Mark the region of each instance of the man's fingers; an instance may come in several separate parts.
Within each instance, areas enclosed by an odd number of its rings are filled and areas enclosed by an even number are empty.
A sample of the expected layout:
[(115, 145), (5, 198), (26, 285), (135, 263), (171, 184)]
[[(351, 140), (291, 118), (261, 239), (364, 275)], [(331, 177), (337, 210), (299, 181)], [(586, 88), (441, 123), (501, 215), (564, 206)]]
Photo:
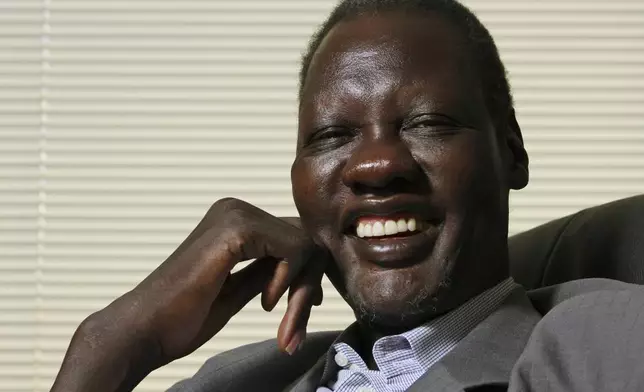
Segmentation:
[(197, 335), (192, 339), (190, 345), (184, 349), (188, 352), (194, 351), (210, 339), (227, 324), (230, 319), (237, 313), (251, 300), (260, 293), (269, 280), (276, 265), (279, 261), (272, 258), (265, 258), (256, 260), (238, 272), (228, 275), (217, 298), (210, 307), (203, 323)]
[(234, 264), (240, 261), (270, 256), (290, 262), (289, 275), (291, 279), (298, 274), (305, 262), (310, 258), (316, 247), (313, 242), (304, 232), (299, 225), (299, 220), (295, 218), (278, 218), (252, 205), (242, 201), (233, 199), (227, 199), (218, 203), (216, 210), (226, 222), (228, 227), (237, 227), (236, 231), (229, 231), (225, 234), (227, 241), (226, 251), (230, 263)]
[[(204, 336), (199, 339), (208, 339), (253, 298), (262, 291), (262, 306), (268, 310), (273, 308), (289, 287), (291, 291), (288, 308), (278, 334), (281, 348), (293, 349), (303, 340), (311, 306), (319, 304), (321, 299), (319, 288), (326, 262), (323, 252), (303, 230), (297, 218), (278, 218), (254, 206), (239, 200), (226, 199), (215, 203), (209, 212), (210, 218), (205, 222), (212, 224), (185, 252), (184, 258), (204, 261), (193, 265), (197, 281), (193, 283), (198, 290), (213, 296)], [(248, 266), (235, 274), (229, 274), (236, 264), (248, 259), (257, 259)]]
[(299, 344), (303, 342), (306, 332), (306, 327), (309, 319), (311, 308), (319, 300), (321, 289), (321, 280), (323, 275), (324, 267), (323, 263), (318, 260), (313, 260), (305, 269), (293, 282), (289, 290), (289, 296), (287, 310), (278, 329), (278, 346), (282, 349), (292, 354)]
[(276, 267), (273, 273), (273, 276), (262, 293), (261, 303), (264, 310), (271, 311), (276, 305), (287, 289), (290, 282), (288, 272), (289, 264), (285, 261), (281, 261)]
[[(289, 261), (285, 260), (278, 265), (271, 280), (265, 289), (262, 294), (262, 307), (267, 311), (271, 311), (277, 304), (288, 288), (297, 273), (304, 263), (311, 261), (309, 260), (297, 260), (291, 261), (291, 265), (287, 262)], [(296, 217), (280, 217), (279, 219), (298, 229), (302, 229), (300, 218)], [(312, 251), (310, 257), (314, 257), (315, 256)]]
[[(271, 311), (295, 279), (300, 279), (297, 274), (300, 273), (298, 266), (285, 259), (276, 269), (273, 277), (265, 289), (262, 295), (262, 306), (267, 311)], [(302, 260), (302, 263), (306, 265), (301, 273), (307, 275), (310, 281), (319, 284), (326, 268), (330, 260), (330, 256), (327, 252), (323, 252), (321, 248), (316, 248), (309, 256), (307, 260)], [(314, 292), (312, 303), (316, 306), (320, 305), (322, 301), (322, 291), (321, 286)]]
[(276, 267), (280, 262), (279, 260), (271, 257), (265, 257), (256, 260), (236, 273), (230, 275), (223, 287), (216, 302), (220, 302), (226, 306), (227, 312), (231, 317), (238, 312), (251, 300), (261, 292), (270, 280)]
[(312, 300), (315, 287), (308, 285), (301, 285), (297, 287), (291, 287), (287, 310), (282, 320), (278, 330), (278, 346), (291, 355), (303, 341), (306, 333), (306, 327), (310, 314), (311, 307), (313, 306)]
[[(306, 332), (312, 306), (319, 306), (322, 302), (322, 288), (319, 283), (317, 286), (310, 287), (299, 287), (293, 290), (294, 295), (290, 295), (289, 302), (290, 307), (284, 317), (278, 333), (278, 346), (288, 353), (293, 354), (306, 339)], [(281, 340), (285, 346), (280, 345), (280, 332), (283, 329)]]

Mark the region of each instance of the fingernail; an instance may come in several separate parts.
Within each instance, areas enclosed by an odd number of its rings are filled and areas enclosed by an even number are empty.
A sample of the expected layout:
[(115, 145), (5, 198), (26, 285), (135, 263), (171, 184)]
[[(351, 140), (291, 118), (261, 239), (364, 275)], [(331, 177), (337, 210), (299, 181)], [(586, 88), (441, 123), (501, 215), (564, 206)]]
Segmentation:
[(303, 343), (303, 335), (301, 331), (297, 331), (289, 343), (286, 348), (286, 352), (290, 355), (292, 355), (300, 348), (302, 343)]

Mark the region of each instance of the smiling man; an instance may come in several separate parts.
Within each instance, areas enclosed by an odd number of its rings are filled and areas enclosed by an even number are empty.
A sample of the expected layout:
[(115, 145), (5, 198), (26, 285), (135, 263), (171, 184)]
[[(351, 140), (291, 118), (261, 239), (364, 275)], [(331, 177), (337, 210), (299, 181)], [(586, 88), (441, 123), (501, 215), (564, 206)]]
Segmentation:
[[(528, 181), (527, 158), (512, 108), (503, 66), (484, 27), (468, 18), (468, 11), (450, 2), (423, 1), (348, 2), (330, 17), (333, 22), (338, 14), (348, 14), (313, 41), (312, 48), (303, 65), (297, 156), (292, 168), (293, 194), (305, 228), (333, 254), (334, 283), (355, 309), (376, 324), (398, 329), (411, 327), (455, 307), (508, 277), (507, 234), (508, 190), (523, 188)], [(493, 87), (485, 84), (483, 72), (495, 74)]]
[[(313, 38), (302, 63), (297, 154), (292, 169), (293, 196), (301, 219), (277, 218), (240, 200), (228, 199), (217, 202), (181, 246), (141, 284), (83, 322), (75, 334), (55, 384), (53, 391), (128, 391), (153, 370), (190, 353), (212, 337), (251, 299), (261, 292), (263, 308), (270, 310), (289, 288), (289, 305), (278, 332), (278, 339), (238, 348), (210, 359), (194, 378), (174, 385), (172, 391), (372, 391), (611, 390), (631, 390), (633, 379), (626, 376), (598, 380), (589, 374), (607, 374), (602, 349), (611, 339), (588, 345), (608, 327), (614, 337), (632, 337), (641, 322), (603, 324), (640, 308), (643, 302), (639, 290), (611, 281), (577, 282), (537, 293), (527, 293), (509, 277), (508, 244), (508, 191), (523, 188), (528, 183), (528, 163), (503, 66), (490, 34), (468, 10), (452, 0), (343, 0)], [(305, 335), (311, 306), (322, 302), (320, 284), (324, 272), (355, 312), (357, 322), (344, 331)], [(558, 306), (545, 319), (530, 301), (535, 294)], [(230, 274), (236, 263), (253, 258), (257, 259), (242, 271)], [(629, 356), (612, 364), (628, 370)], [(588, 307), (594, 312), (578, 314), (573, 310)]]

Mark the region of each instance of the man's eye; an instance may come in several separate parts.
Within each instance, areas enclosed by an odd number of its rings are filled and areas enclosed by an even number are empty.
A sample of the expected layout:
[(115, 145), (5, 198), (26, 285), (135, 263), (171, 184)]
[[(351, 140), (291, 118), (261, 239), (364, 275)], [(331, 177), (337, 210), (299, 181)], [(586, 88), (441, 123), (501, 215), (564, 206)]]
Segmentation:
[(408, 125), (406, 128), (434, 128), (439, 129), (454, 128), (455, 126), (444, 121), (430, 119), (428, 120), (417, 121)]
[(311, 143), (322, 142), (322, 143), (333, 142), (339, 142), (350, 139), (354, 136), (355, 132), (351, 129), (343, 127), (327, 127), (329, 128), (322, 129), (314, 133), (310, 140)]
[(457, 131), (460, 127), (456, 124), (442, 119), (432, 118), (427, 118), (425, 119), (420, 119), (412, 121), (407, 124), (403, 125), (402, 130), (413, 131), (418, 131), (425, 135), (446, 135)]
[(312, 133), (308, 140), (306, 142), (303, 147), (311, 153), (322, 153), (335, 150), (344, 146), (351, 142), (356, 137), (357, 133), (355, 129), (339, 126), (329, 126), (331, 127), (322, 128)]

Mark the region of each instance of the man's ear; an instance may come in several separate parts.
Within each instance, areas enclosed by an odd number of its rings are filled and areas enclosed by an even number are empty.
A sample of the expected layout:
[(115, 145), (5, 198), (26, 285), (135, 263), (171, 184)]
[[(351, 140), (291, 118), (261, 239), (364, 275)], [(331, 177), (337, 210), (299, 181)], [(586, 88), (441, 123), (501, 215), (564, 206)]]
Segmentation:
[(508, 170), (508, 184), (511, 189), (518, 190), (523, 188), (528, 184), (529, 178), (529, 158), (524, 146), (521, 130), (516, 118), (515, 108), (511, 108), (508, 116), (507, 129), (505, 135), (506, 153), (504, 154), (506, 158), (506, 166)]

